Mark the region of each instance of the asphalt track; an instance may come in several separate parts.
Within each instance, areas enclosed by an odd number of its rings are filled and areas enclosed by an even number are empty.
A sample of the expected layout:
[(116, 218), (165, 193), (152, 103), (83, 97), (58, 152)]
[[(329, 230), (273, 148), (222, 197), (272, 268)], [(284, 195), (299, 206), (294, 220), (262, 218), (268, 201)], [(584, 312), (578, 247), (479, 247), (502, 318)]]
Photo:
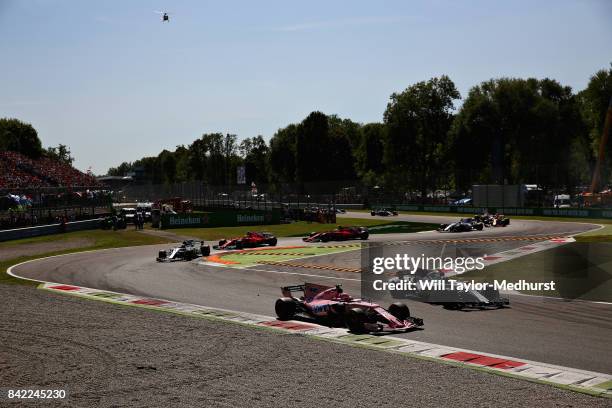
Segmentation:
[[(154, 259), (160, 245), (107, 250), (49, 258), (24, 264), (13, 269), (16, 275), (33, 279), (69, 284), (267, 315), (273, 315), (273, 304), (279, 294), (279, 286), (307, 281), (326, 284), (342, 283), (347, 292), (360, 293), (359, 274), (315, 269), (284, 267), (268, 265), (242, 269), (209, 266), (196, 263), (157, 263)], [(440, 307), (414, 302), (408, 302), (413, 315), (425, 318), (425, 329), (401, 335), (412, 339), (605, 373), (612, 373), (612, 348), (609, 341), (612, 334), (612, 305), (521, 296), (512, 296), (510, 309), (466, 312), (444, 310)], [(482, 239), (474, 251), (493, 253), (526, 244), (509, 237), (570, 235), (598, 228), (592, 224), (513, 220), (510, 227), (460, 234), (425, 233), (373, 235), (371, 241), (406, 241), (407, 248), (397, 244), (394, 249), (429, 250), (431, 246), (420, 241), (447, 239)], [(307, 259), (309, 263), (329, 265), (358, 266), (360, 261), (359, 250)], [(392, 219), (406, 221), (445, 222), (455, 218), (427, 216), (399, 216)], [(302, 242), (298, 239), (281, 239), (278, 245), (290, 245)], [(364, 217), (371, 218), (369, 214), (349, 213), (349, 217)], [(509, 240), (500, 242), (493, 241), (501, 238)]]

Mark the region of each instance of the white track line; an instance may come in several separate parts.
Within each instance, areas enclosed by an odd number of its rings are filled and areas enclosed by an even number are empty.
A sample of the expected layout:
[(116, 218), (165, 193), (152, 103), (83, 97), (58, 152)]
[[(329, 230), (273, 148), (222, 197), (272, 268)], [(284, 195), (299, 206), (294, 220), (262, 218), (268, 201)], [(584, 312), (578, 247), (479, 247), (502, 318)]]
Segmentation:
[[(608, 374), (589, 371), (493, 354), (423, 342), (392, 336), (385, 341), (384, 337), (368, 335), (355, 336), (345, 329), (325, 327), (309, 324), (305, 328), (298, 329), (299, 333), (352, 345), (359, 344), (382, 351), (408, 354), (412, 356), (454, 364), (468, 368), (476, 368), (492, 373), (503, 374), (529, 381), (540, 381), (558, 387), (605, 396), (611, 395), (608, 385), (612, 377)], [(136, 305), (150, 309), (164, 311), (176, 311), (188, 316), (201, 317), (202, 312), (207, 315), (216, 311), (229, 312), (230, 316), (217, 315), (213, 314), (212, 318), (259, 327), (264, 326), (287, 333), (292, 331), (290, 327), (282, 328), (277, 323), (281, 323), (274, 317), (247, 314), (226, 309), (222, 309), (138, 296), (76, 286), (72, 285), (69, 291), (54, 287), (55, 283), (46, 283), (42, 289), (128, 306)], [(466, 360), (448, 357), (462, 352), (472, 354)], [(119, 298), (96, 297), (96, 294), (105, 294), (112, 293), (122, 296)], [(488, 359), (495, 358), (499, 361), (476, 362), (477, 359)], [(165, 304), (151, 304), (151, 300), (161, 301)], [(512, 363), (512, 365), (497, 367), (497, 364)], [(297, 324), (304, 324), (299, 321), (292, 321)]]

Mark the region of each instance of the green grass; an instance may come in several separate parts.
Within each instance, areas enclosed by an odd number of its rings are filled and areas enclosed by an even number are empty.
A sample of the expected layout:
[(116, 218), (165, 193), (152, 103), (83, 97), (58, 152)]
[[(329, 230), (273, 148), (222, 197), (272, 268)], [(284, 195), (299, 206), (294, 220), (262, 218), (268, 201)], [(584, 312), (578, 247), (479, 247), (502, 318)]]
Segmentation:
[(612, 224), (604, 224), (602, 228), (598, 230), (592, 231), (576, 236), (575, 239), (579, 242), (612, 242)]
[(402, 231), (397, 231), (389, 230), (392, 232), (416, 232), (429, 230), (437, 228), (438, 224), (433, 224), (413, 222), (401, 222), (389, 220), (372, 219), (350, 218), (343, 217), (337, 219), (337, 224), (330, 224), (308, 223), (304, 221), (296, 222), (288, 224), (249, 226), (206, 228), (180, 228), (164, 230), (166, 231), (182, 235), (196, 237), (203, 240), (217, 240), (223, 238), (239, 236), (243, 235), (246, 231), (264, 231), (269, 232), (279, 237), (302, 237), (312, 232), (326, 231), (336, 228), (336, 225), (373, 227), (394, 225)]
[(461, 280), (470, 280), (492, 282), (493, 280), (513, 282), (523, 279), (528, 282), (545, 282), (554, 281), (556, 285), (555, 291), (528, 291), (522, 292), (528, 294), (587, 300), (612, 302), (612, 242), (576, 242), (552, 249), (517, 258), (512, 260), (491, 265), (481, 271), (472, 271), (461, 275)]
[(325, 255), (353, 250), (360, 250), (360, 241), (351, 243), (347, 243), (345, 248), (341, 248), (330, 246), (311, 246), (299, 248), (295, 248), (271, 247), (260, 249), (254, 251), (238, 252), (231, 252), (223, 255), (221, 260), (232, 262), (232, 267), (244, 267), (257, 265), (263, 261), (284, 262), (316, 256)]
[[(612, 219), (597, 219), (581, 218), (559, 217), (531, 216), (520, 216), (510, 215), (509, 218), (514, 219), (544, 221), (567, 222), (572, 222), (596, 224), (601, 224), (605, 228), (581, 234), (574, 238), (579, 242), (612, 242)], [(468, 217), (470, 213), (435, 212), (405, 211), (399, 211), (399, 214), (404, 215), (446, 216), (458, 217), (456, 218)], [(369, 210), (362, 209), (364, 210), (351, 210), (349, 211), (362, 212), (369, 212)]]
[(0, 251), (4, 248), (8, 248), (40, 243), (69, 241), (79, 239), (88, 239), (94, 241), (94, 246), (103, 248), (112, 247), (140, 245), (144, 245), (160, 243), (160, 238), (141, 233), (132, 229), (127, 229), (118, 231), (104, 230), (91, 230), (70, 232), (62, 234), (58, 234), (0, 242)]
[[(81, 251), (165, 243), (172, 241), (162, 237), (142, 233), (129, 229), (116, 231), (100, 230), (81, 231), (16, 240), (0, 243), (0, 250), (32, 245), (51, 242), (66, 242), (81, 239), (89, 240), (81, 246), (64, 250), (41, 253), (30, 256), (22, 256), (0, 261), (0, 283), (15, 284), (13, 283), (28, 284), (28, 281), (19, 280), (6, 274), (6, 270), (12, 265), (41, 257), (73, 253)], [(209, 228), (194, 228), (172, 229), (166, 231), (173, 233), (195, 237), (206, 240), (213, 240), (242, 235), (249, 230), (258, 230), (270, 232), (280, 237), (293, 237), (304, 236), (312, 232), (324, 231), (335, 228), (337, 224), (324, 224), (300, 222), (290, 224)], [(380, 232), (416, 232), (436, 228), (435, 224), (396, 222), (386, 220), (342, 218), (338, 220), (340, 225), (383, 226), (390, 226)]]
[(4, 249), (11, 249), (20, 246), (27, 247), (30, 245), (38, 243), (70, 241), (84, 238), (89, 240), (82, 246), (63, 250), (41, 253), (30, 256), (22, 256), (10, 259), (4, 260), (0, 262), (0, 283), (5, 284), (33, 284), (33, 283), (11, 277), (5, 272), (9, 267), (16, 264), (41, 257), (73, 253), (88, 250), (93, 250), (133, 246), (160, 244), (170, 242), (166, 239), (141, 233), (133, 230), (108, 231), (104, 230), (93, 230), (89, 231), (80, 231), (18, 240), (0, 243), (0, 252)]
[[(508, 215), (509, 218), (529, 220), (552, 221), (578, 222), (600, 224), (612, 224), (612, 219), (606, 218), (595, 218), (563, 217), (537, 216), (523, 215)], [(467, 217), (476, 213), (477, 212), (468, 212), (464, 213), (452, 212), (422, 211), (408, 211), (400, 210), (397, 212), (401, 215), (410, 215), (445, 216), (451, 216), (460, 218)], [(347, 212), (370, 213), (370, 209), (348, 209)]]
[(437, 229), (439, 226), (439, 224), (427, 223), (422, 223), (402, 221), (390, 221), (384, 224), (371, 226), (369, 228), (370, 234), (380, 234), (403, 233), (411, 233), (423, 231), (429, 231)]

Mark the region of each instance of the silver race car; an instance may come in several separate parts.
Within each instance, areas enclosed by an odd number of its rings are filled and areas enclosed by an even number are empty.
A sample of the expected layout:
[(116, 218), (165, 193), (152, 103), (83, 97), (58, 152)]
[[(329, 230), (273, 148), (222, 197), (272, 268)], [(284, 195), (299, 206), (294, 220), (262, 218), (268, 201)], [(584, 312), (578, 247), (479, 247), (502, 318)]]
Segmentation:
[[(412, 290), (407, 289), (399, 291), (395, 290), (391, 291), (392, 297), (399, 299), (410, 299), (432, 304), (441, 305), (446, 309), (459, 310), (468, 308), (485, 309), (498, 309), (509, 305), (509, 298), (501, 296), (498, 289), (495, 288), (493, 284), (482, 284), (486, 288), (482, 290), (468, 289), (470, 290), (458, 289), (452, 285), (450, 279), (444, 276), (441, 272), (422, 269), (419, 269), (413, 274), (407, 271), (397, 271), (397, 277), (390, 278), (389, 282), (399, 283), (402, 280), (413, 283)], [(405, 287), (409, 285), (402, 285)]]
[(190, 240), (185, 240), (180, 246), (166, 250), (160, 250), (156, 259), (159, 262), (189, 261), (202, 256), (210, 256), (210, 246), (204, 244), (204, 241)]

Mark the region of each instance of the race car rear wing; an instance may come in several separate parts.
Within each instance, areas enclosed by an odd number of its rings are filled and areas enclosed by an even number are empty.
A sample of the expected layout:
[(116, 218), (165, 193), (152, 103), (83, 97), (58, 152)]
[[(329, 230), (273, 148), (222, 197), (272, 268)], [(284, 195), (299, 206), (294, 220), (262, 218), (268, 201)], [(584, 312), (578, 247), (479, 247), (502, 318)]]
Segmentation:
[(306, 299), (307, 298), (312, 298), (317, 294), (327, 289), (329, 289), (332, 287), (328, 286), (310, 283), (306, 283), (302, 285), (293, 285), (289, 286), (281, 287), (282, 293), (284, 297), (292, 297), (292, 292), (303, 292)]
[(304, 292), (305, 290), (305, 285), (293, 285), (289, 286), (281, 287), (282, 295), (285, 297), (292, 297), (292, 292)]

